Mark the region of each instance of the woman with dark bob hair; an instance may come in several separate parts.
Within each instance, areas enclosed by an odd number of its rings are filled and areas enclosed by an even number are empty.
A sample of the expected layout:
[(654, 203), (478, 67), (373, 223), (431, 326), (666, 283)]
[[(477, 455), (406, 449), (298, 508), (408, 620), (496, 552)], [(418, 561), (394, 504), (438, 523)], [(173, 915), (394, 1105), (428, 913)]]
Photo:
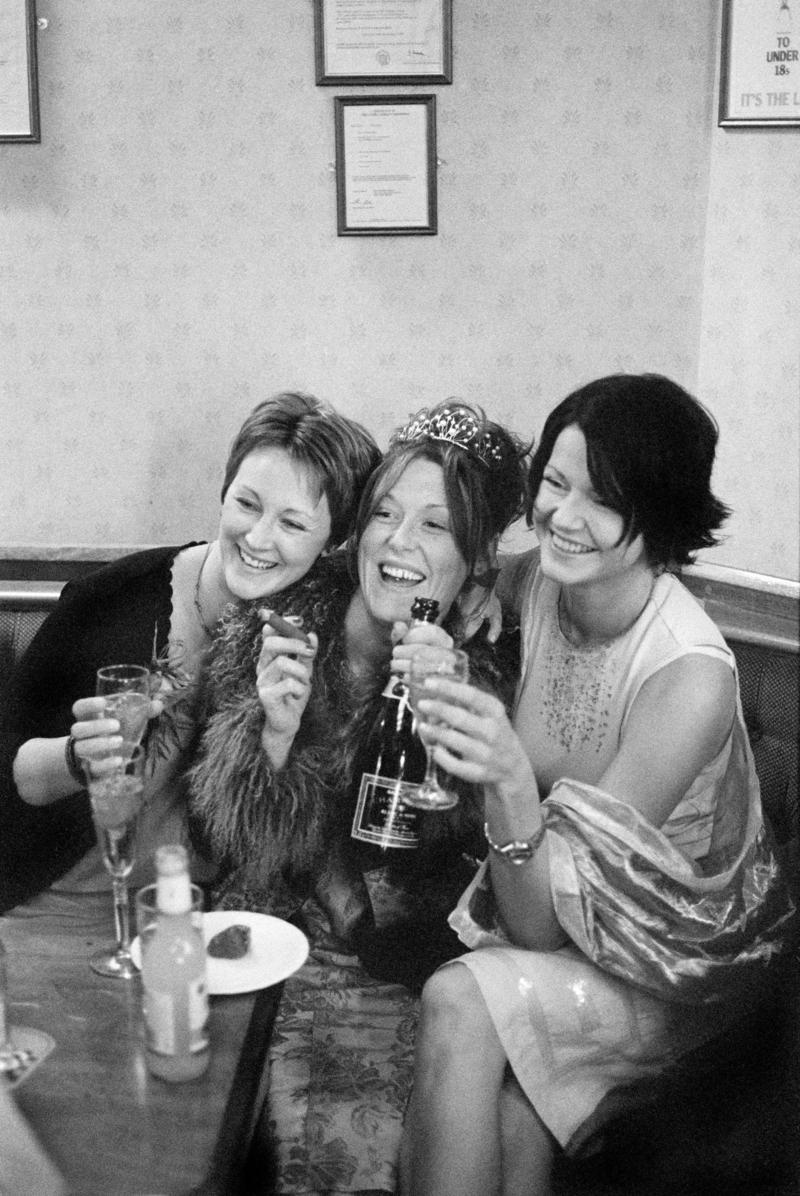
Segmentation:
[(642, 535), (649, 562), (655, 567), (668, 568), (689, 564), (696, 552), (719, 542), (715, 534), (730, 512), (712, 493), (710, 483), (718, 437), (717, 425), (708, 411), (681, 387), (660, 375), (612, 375), (591, 383), (568, 396), (549, 414), (530, 466), (527, 519), (533, 525), (533, 509), (552, 451), (561, 433), (571, 426), (581, 430), (585, 439), (588, 473), (597, 496), (622, 517), (622, 538)]
[(687, 563), (698, 549), (712, 546), (727, 511), (709, 488), (718, 432), (708, 412), (680, 386), (658, 375), (612, 375), (571, 393), (548, 417), (531, 466), (528, 521), (538, 533), (539, 549), (505, 563), (500, 593), (521, 608), (523, 665), (512, 719), (494, 697), (475, 687), (436, 678), (418, 713), (441, 766), (484, 789), (486, 859), (449, 920), (470, 952), (438, 969), (423, 991), (413, 1090), (404, 1142), (401, 1192), (418, 1196), (548, 1193), (556, 1151), (577, 1155), (591, 1147), (611, 1111), (634, 1099), (636, 1081), (651, 1079), (732, 1024), (750, 1005), (787, 939), (794, 912), (764, 832), (758, 785), (741, 711), (734, 658), (714, 624), (668, 568)]

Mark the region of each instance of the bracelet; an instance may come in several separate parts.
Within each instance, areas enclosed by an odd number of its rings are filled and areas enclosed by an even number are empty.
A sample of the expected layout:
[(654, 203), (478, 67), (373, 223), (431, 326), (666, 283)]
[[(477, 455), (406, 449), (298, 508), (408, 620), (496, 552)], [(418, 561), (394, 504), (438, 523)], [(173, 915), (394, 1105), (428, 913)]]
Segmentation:
[(495, 842), (491, 837), (489, 830), (488, 822), (484, 823), (484, 832), (489, 848), (507, 862), (515, 866), (519, 866), (529, 861), (534, 855), (544, 836), (545, 830), (544, 823), (539, 827), (532, 837), (527, 840), (511, 840), (502, 845)]
[(86, 784), (85, 776), (77, 757), (75, 749), (75, 736), (69, 735), (65, 744), (65, 761), (67, 769), (71, 777), (75, 781), (83, 788)]

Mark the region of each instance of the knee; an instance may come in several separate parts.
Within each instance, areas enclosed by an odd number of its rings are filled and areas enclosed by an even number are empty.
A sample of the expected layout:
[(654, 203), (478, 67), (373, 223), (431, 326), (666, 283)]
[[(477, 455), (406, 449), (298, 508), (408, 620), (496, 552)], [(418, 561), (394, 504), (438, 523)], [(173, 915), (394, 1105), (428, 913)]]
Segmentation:
[(463, 965), (453, 964), (441, 968), (430, 977), (423, 988), (421, 1002), (421, 1027), (428, 1038), (444, 1045), (451, 1045), (463, 1053), (465, 1042), (482, 1040), (492, 1025), (482, 994), (469, 969)]

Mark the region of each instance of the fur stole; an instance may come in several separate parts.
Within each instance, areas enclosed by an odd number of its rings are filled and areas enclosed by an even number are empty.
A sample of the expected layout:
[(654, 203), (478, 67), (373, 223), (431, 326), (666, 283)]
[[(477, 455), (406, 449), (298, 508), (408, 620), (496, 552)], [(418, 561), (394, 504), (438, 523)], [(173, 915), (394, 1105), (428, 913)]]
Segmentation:
[[(314, 663), (313, 690), (285, 768), (274, 774), (260, 745), (264, 716), (255, 685), (255, 668), (261, 644), (260, 601), (238, 606), (227, 613), (206, 674), (202, 703), (207, 715), (199, 755), (189, 774), (191, 819), (195, 841), (220, 869), (222, 881), (214, 900), (282, 914), (321, 886), (338, 890), (340, 911), (351, 894), (354, 918), (363, 896), (363, 879), (349, 835), (353, 811), (352, 782), (360, 743), (377, 710), (383, 683), (366, 699), (355, 700), (345, 653), (344, 620), (356, 586), (343, 553), (321, 558), (309, 574), (285, 592), (270, 597), (269, 604), (283, 614), (297, 615), (318, 634), (320, 647)], [(461, 801), (453, 811), (422, 816), (421, 848), (397, 863), (405, 884), (448, 912), (464, 885), (463, 853), (476, 856), (484, 852), (482, 796), (473, 786), (461, 786)], [(499, 694), (509, 707), (518, 673), (518, 636), (507, 629), (495, 646), (480, 632), (466, 644), (474, 683)], [(447, 622), (446, 629), (458, 639), (458, 626)]]
[(302, 616), (304, 627), (315, 629), (320, 641), (311, 696), (285, 768), (274, 773), (260, 744), (264, 716), (255, 685), (255, 670), (261, 644), (260, 601), (228, 608), (207, 669), (202, 696), (205, 727), (196, 761), (189, 774), (191, 818), (194, 838), (225, 874), (236, 870), (247, 890), (288, 886), (301, 895), (318, 869), (337, 820), (336, 808), (341, 796), (340, 781), (328, 766), (342, 716), (331, 718), (332, 709), (349, 712), (350, 698), (343, 648), (344, 618), (354, 587), (341, 557), (322, 558), (306, 577), (289, 589), (270, 598), (270, 605), (282, 613)]

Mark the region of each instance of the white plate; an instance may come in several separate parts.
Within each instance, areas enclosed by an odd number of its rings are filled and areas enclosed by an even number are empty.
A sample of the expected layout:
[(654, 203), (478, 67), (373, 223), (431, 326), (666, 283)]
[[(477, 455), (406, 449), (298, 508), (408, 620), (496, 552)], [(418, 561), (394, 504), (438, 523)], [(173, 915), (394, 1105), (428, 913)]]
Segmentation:
[[(207, 978), (209, 995), (218, 995), (242, 993), (267, 987), (287, 978), (300, 968), (307, 958), (309, 946), (306, 936), (292, 924), (273, 916), (249, 911), (233, 911), (226, 910), (203, 913), (203, 934), (206, 946), (212, 937), (234, 924), (248, 926), (251, 932), (251, 945), (247, 955), (239, 959), (229, 959), (207, 956)], [(131, 944), (131, 955), (136, 966), (141, 968), (141, 951), (138, 935)]]
[(10, 1044), (15, 1054), (12, 1066), (0, 1070), (0, 1082), (12, 1088), (23, 1082), (56, 1045), (55, 1040), (47, 1033), (30, 1027), (9, 1025)]

